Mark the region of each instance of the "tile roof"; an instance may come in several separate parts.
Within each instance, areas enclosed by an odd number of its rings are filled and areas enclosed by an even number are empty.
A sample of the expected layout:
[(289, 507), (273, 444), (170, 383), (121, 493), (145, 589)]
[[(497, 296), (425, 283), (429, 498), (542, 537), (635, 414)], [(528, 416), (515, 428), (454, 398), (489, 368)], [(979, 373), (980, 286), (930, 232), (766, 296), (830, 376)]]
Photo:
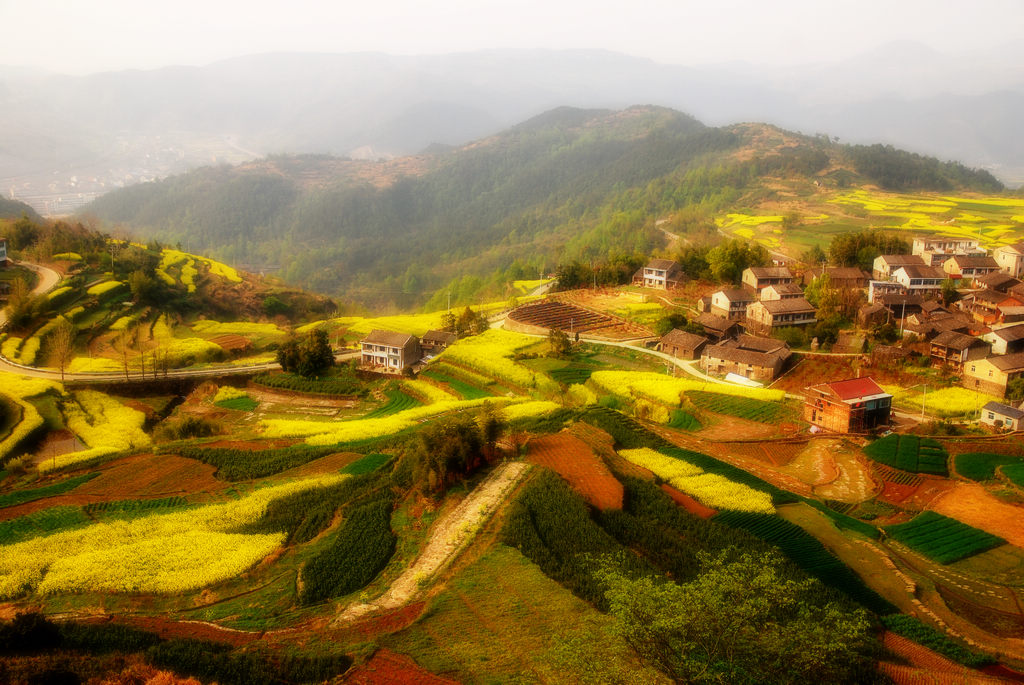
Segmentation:
[(708, 313), (703, 313), (696, 320), (699, 324), (709, 330), (717, 332), (723, 332), (738, 325), (736, 322), (731, 320)]
[(1008, 405), (993, 401), (991, 401), (982, 407), (983, 410), (993, 412), (1016, 420), (1024, 418), (1024, 411)]
[(871, 377), (863, 377), (830, 382), (823, 384), (829, 388), (841, 399), (847, 401), (870, 396), (887, 394)]
[(891, 266), (914, 265), (924, 266), (924, 261), (922, 257), (918, 255), (881, 255), (879, 258), (883, 260), (883, 262)]
[(904, 264), (895, 271), (903, 270), (908, 278), (937, 279), (943, 279), (947, 276), (940, 268), (930, 266), (911, 264)]
[(793, 278), (791, 271), (786, 267), (748, 267), (748, 269), (757, 279), (768, 278)]
[(386, 330), (374, 329), (360, 342), (366, 343), (382, 345), (394, 347), (402, 347), (412, 339), (416, 337), (409, 334)]
[(733, 288), (725, 288), (714, 294), (720, 293), (728, 300), (731, 302), (739, 302), (744, 301), (753, 302), (755, 299), (752, 293), (745, 290)]
[(766, 309), (770, 314), (774, 315), (790, 313), (803, 313), (801, 312), (813, 313), (817, 310), (803, 297), (786, 299), (762, 301), (758, 303)]
[(1024, 323), (993, 330), (992, 334), (1000, 338), (1009, 342), (1024, 339)]
[(977, 279), (977, 282), (982, 284), (989, 288), (1002, 290), (1006, 290), (1015, 286), (1021, 283), (1021, 281), (1005, 273), (998, 271), (993, 271)]
[(1024, 352), (1020, 352), (1012, 354), (997, 356), (987, 358), (987, 361), (1001, 371), (1006, 372), (1012, 372), (1024, 370)]
[(422, 337), (423, 342), (424, 341), (440, 342), (444, 344), (451, 344), (457, 341), (457, 335), (451, 332), (438, 330), (428, 330)]
[(985, 255), (956, 255), (949, 258), (962, 268), (980, 268), (984, 267), (998, 269), (998, 264), (992, 257)]
[(696, 349), (700, 344), (708, 342), (708, 338), (704, 336), (698, 335), (677, 329), (674, 329), (661, 338), (662, 345), (667, 344), (673, 345), (687, 349)]
[(938, 334), (932, 341), (932, 344), (940, 345), (950, 349), (961, 350), (967, 349), (979, 343), (983, 344), (987, 344), (975, 337), (951, 330), (948, 330)]
[(647, 268), (669, 271), (678, 266), (677, 262), (667, 259), (655, 258), (650, 260), (646, 265)]

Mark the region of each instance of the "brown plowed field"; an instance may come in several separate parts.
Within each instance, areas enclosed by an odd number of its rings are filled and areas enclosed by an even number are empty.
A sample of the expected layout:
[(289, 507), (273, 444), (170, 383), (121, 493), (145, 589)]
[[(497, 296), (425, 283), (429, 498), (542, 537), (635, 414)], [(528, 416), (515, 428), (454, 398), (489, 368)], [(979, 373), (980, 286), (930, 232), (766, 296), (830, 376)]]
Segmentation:
[(661, 489), (673, 499), (677, 505), (685, 509), (689, 512), (704, 519), (709, 519), (719, 512), (704, 505), (692, 497), (675, 489), (668, 485), (662, 484)]
[(458, 685), (458, 681), (451, 680), (437, 676), (421, 668), (410, 657), (396, 653), (384, 648), (376, 652), (371, 660), (352, 671), (344, 678), (343, 682), (358, 685)]
[(622, 484), (615, 478), (604, 463), (584, 441), (567, 432), (531, 439), (527, 444), (529, 462), (550, 468), (563, 478), (592, 505), (602, 510), (622, 508), (624, 492)]
[(891, 631), (886, 631), (883, 635), (882, 642), (883, 646), (906, 660), (913, 666), (935, 672), (961, 674), (970, 671), (963, 666), (952, 661), (929, 649)]
[(363, 454), (344, 452), (339, 452), (312, 461), (300, 466), (282, 472), (278, 476), (291, 477), (302, 477), (335, 472), (361, 458)]
[[(858, 377), (858, 370), (854, 364), (860, 361), (860, 357), (846, 357), (800, 354), (798, 364), (777, 381), (770, 386), (774, 389), (780, 389), (797, 395), (806, 387), (831, 379), (837, 380)], [(861, 364), (860, 375), (869, 376), (881, 384), (894, 384), (906, 387), (914, 385), (916, 376), (902, 371), (879, 367), (871, 367)]]
[(1017, 547), (1024, 548), (1024, 508), (1004, 503), (988, 493), (981, 484), (955, 483), (953, 487), (935, 497), (931, 502), (929, 508), (939, 513), (1003, 538)]
[(426, 603), (421, 601), (412, 603), (400, 609), (371, 617), (352, 626), (356, 630), (366, 638), (374, 638), (381, 635), (388, 634), (407, 628), (422, 615), (426, 607)]
[(54, 506), (82, 506), (93, 503), (129, 499), (150, 499), (174, 496), (186, 496), (198, 493), (205, 495), (214, 495), (227, 488), (227, 484), (213, 477), (215, 466), (177, 456), (145, 454), (125, 457), (102, 467), (100, 475), (85, 483), (69, 493), (25, 503), (17, 506), (0, 509), (0, 520), (6, 520)]

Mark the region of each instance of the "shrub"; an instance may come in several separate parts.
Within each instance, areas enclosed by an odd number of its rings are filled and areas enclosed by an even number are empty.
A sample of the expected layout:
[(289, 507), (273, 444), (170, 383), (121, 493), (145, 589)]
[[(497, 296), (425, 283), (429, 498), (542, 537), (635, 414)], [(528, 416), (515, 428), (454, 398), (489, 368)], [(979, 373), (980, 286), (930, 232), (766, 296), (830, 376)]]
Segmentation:
[(987, 655), (975, 652), (951, 640), (947, 635), (924, 624), (916, 618), (902, 614), (894, 614), (881, 617), (882, 621), (889, 630), (931, 649), (954, 661), (972, 668), (979, 668), (994, 663), (994, 659)]

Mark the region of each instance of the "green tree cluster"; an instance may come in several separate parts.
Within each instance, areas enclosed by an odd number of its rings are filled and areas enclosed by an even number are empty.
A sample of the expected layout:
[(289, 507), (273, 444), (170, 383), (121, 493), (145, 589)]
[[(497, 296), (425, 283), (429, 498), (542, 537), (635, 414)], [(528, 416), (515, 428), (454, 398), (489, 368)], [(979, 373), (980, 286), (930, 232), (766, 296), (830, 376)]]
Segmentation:
[(323, 375), (334, 365), (334, 356), (328, 338), (327, 332), (321, 329), (312, 331), (303, 339), (292, 338), (282, 344), (277, 351), (277, 360), (284, 371), (297, 374), (306, 378), (311, 378)]

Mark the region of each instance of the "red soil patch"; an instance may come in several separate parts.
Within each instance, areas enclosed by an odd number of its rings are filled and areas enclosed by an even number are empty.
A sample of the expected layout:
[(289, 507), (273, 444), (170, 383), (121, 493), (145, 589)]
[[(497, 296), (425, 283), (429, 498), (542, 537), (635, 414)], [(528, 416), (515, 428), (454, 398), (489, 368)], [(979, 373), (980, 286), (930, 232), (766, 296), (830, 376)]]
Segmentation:
[(956, 483), (945, 492), (934, 498), (929, 508), (939, 513), (1006, 539), (1010, 543), (1018, 547), (1024, 548), (1024, 508), (1004, 503), (988, 493), (982, 485), (971, 483)]
[(354, 625), (353, 628), (367, 638), (393, 633), (408, 627), (422, 615), (426, 607), (426, 603), (421, 601), (409, 604), (398, 610), (371, 617)]
[(157, 634), (164, 639), (179, 638), (187, 638), (205, 640), (238, 646), (245, 645), (262, 639), (262, 633), (239, 631), (221, 628), (209, 623), (193, 621), (173, 621), (157, 617), (135, 616), (117, 616), (112, 621)]
[(384, 648), (376, 652), (371, 660), (351, 672), (344, 678), (343, 682), (359, 685), (458, 685), (458, 681), (448, 679), (437, 676), (420, 667), (410, 657), (396, 653)]
[(662, 484), (661, 489), (672, 498), (675, 503), (689, 512), (703, 519), (709, 519), (719, 512), (704, 505), (692, 497), (675, 489), (668, 485)]
[(1002, 664), (995, 664), (979, 669), (985, 674), (1015, 682), (1024, 682), (1024, 673), (1013, 670)]
[(885, 481), (883, 489), (879, 494), (878, 498), (890, 504), (899, 504), (917, 492), (917, 486), (895, 483), (889, 481)]
[(728, 448), (736, 455), (755, 459), (776, 466), (784, 466), (792, 461), (806, 446), (807, 442), (789, 442), (768, 441), (756, 443), (731, 443)]
[(201, 445), (202, 448), (225, 448), (256, 451), (271, 449), (277, 449), (291, 446), (301, 441), (287, 438), (276, 438), (278, 439), (254, 440), (221, 440)]
[(925, 647), (891, 631), (886, 631), (882, 637), (883, 646), (906, 660), (913, 666), (935, 672), (963, 674), (968, 671), (965, 667), (952, 661)]
[(252, 342), (248, 339), (240, 335), (234, 334), (223, 334), (210, 339), (210, 341), (216, 344), (227, 351), (243, 351), (252, 348)]
[(158, 455), (149, 454), (131, 456), (109, 463), (99, 469), (101, 474), (69, 493), (25, 503), (17, 506), (0, 509), (0, 520), (6, 520), (55, 506), (82, 506), (93, 503), (129, 499), (151, 499), (173, 496), (186, 496), (198, 493), (206, 494), (221, 492), (228, 485), (212, 476), (216, 467), (174, 455)]
[(553, 435), (547, 435), (532, 439), (527, 444), (529, 451), (528, 461), (552, 469), (564, 479), (591, 504), (600, 509), (621, 509), (623, 504), (624, 488), (604, 463), (585, 442), (566, 431)]
[(339, 452), (312, 461), (300, 466), (285, 471), (278, 475), (291, 477), (296, 476), (307, 476), (318, 475), (337, 471), (365, 456), (357, 453)]

